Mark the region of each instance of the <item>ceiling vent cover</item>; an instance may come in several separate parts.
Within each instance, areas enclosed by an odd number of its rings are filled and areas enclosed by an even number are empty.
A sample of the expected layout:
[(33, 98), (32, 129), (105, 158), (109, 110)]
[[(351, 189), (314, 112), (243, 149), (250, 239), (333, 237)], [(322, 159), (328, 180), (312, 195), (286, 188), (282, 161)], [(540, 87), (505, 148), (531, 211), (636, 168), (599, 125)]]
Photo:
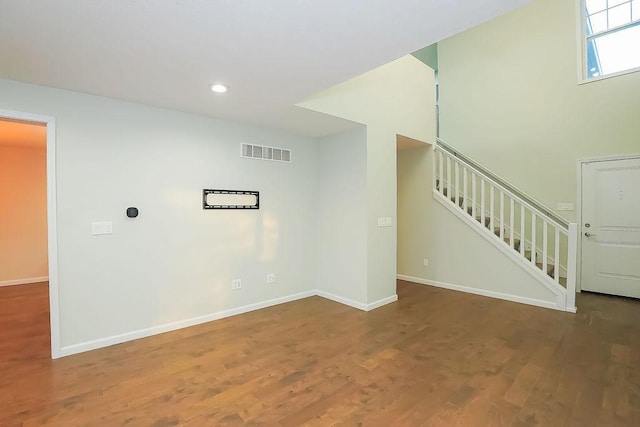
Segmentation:
[(242, 143), (241, 146), (241, 157), (247, 158), (285, 162), (291, 162), (291, 151), (288, 149)]

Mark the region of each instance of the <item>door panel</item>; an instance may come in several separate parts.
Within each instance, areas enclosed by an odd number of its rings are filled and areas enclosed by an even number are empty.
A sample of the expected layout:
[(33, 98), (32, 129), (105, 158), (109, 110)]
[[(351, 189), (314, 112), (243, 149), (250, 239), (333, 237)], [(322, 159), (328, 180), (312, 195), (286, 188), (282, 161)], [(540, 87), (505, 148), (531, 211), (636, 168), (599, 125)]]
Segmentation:
[(582, 279), (582, 289), (611, 294), (640, 298), (640, 159), (617, 160), (592, 162), (582, 165)]

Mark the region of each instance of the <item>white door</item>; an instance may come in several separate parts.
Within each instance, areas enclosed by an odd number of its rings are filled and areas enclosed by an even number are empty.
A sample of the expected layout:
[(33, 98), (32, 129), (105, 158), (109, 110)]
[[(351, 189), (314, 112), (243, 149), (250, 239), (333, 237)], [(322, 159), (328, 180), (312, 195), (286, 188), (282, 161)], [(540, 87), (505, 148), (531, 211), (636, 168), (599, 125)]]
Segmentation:
[(582, 250), (582, 290), (640, 298), (640, 158), (631, 159), (604, 161), (596, 161), (582, 164), (582, 226), (581, 230)]

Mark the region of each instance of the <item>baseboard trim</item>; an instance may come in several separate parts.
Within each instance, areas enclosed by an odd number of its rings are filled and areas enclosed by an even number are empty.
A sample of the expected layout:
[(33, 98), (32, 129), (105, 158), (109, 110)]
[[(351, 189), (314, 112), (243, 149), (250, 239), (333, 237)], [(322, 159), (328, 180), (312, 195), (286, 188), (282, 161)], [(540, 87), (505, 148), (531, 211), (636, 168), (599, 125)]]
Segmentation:
[(397, 279), (411, 282), (419, 284), (468, 293), (520, 303), (546, 308), (563, 311), (566, 311), (553, 302), (514, 295), (465, 286), (429, 280), (416, 277), (401, 275), (397, 275)]
[(381, 299), (372, 303), (367, 304), (353, 300), (330, 293), (320, 290), (316, 290), (316, 295), (360, 310), (365, 311), (371, 311), (383, 306), (394, 302), (398, 300), (397, 293), (389, 297)]
[(172, 331), (205, 323), (277, 305), (317, 295), (317, 291), (307, 291), (261, 302), (192, 318), (153, 327), (138, 330), (108, 337), (77, 344), (62, 347), (61, 352), (61, 356), (67, 356), (113, 345)]
[(383, 306), (397, 301), (399, 297), (395, 294), (391, 296), (386, 298), (381, 299), (372, 303), (368, 304), (367, 305), (366, 311), (371, 311)]
[(44, 282), (48, 282), (49, 278), (45, 276), (46, 277), (37, 277), (33, 278), (17, 279), (4, 281), (0, 281), (0, 287), (26, 284), (30, 284)]
[(343, 297), (330, 293), (320, 290), (316, 290), (315, 294), (318, 296), (355, 308), (363, 311), (367, 311), (367, 304), (363, 303)]

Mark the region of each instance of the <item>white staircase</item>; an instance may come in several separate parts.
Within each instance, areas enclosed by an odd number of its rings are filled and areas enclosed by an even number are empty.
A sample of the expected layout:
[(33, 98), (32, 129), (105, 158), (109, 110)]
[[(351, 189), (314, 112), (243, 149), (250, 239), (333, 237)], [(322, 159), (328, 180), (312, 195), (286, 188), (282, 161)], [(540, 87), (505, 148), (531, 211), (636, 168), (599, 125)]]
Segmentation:
[(557, 310), (576, 312), (575, 298), (577, 247), (577, 225), (566, 221), (541, 204), (438, 139), (434, 149), (434, 182), (433, 194), (434, 198), (488, 240), (531, 275), (555, 295)]

